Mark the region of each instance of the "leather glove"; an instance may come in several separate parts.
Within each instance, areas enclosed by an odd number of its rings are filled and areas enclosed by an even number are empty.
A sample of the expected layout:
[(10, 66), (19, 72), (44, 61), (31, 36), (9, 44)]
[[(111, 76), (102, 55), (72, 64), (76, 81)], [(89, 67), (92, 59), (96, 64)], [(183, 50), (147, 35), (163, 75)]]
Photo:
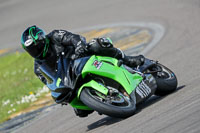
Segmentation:
[(76, 54), (80, 55), (84, 53), (86, 49), (86, 44), (82, 43), (84, 42), (79, 41), (77, 44), (76, 48), (75, 49), (75, 54)]
[(86, 55), (87, 51), (86, 44), (84, 42), (80, 41), (79, 41), (76, 46), (75, 50), (75, 54), (71, 57), (73, 57), (73, 59), (75, 59), (86, 56), (87, 54)]

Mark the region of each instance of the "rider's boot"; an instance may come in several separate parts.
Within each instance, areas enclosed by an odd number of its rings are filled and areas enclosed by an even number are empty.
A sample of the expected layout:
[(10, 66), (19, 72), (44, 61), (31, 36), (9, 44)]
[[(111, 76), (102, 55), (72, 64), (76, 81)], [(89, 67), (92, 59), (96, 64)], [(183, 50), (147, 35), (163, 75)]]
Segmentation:
[(125, 56), (123, 60), (124, 64), (125, 64), (130, 67), (135, 67), (140, 66), (144, 64), (145, 58), (143, 55), (138, 55), (140, 56)]

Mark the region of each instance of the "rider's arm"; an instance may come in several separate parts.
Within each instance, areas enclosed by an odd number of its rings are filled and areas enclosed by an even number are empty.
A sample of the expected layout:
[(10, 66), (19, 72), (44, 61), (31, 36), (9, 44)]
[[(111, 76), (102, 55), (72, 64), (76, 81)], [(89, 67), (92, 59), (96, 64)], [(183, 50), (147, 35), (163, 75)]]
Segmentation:
[(67, 48), (73, 49), (73, 51), (75, 51), (76, 56), (83, 56), (85, 54), (86, 40), (85, 38), (80, 35), (74, 34), (70, 32), (63, 30), (55, 30), (53, 31), (47, 35), (50, 40), (56, 45), (56, 49), (57, 53), (62, 52)]
[(139, 65), (143, 64), (144, 60), (144, 56), (141, 55), (137, 56), (127, 56), (119, 49), (114, 47), (112, 43), (113, 42), (109, 40), (111, 39), (105, 38), (96, 38), (98, 39), (94, 39), (90, 42), (89, 43), (87, 47), (88, 50), (87, 50), (89, 54), (93, 55), (93, 54), (97, 55), (113, 57), (117, 59), (121, 59), (123, 62), (125, 64), (131, 67), (135, 67)]
[(39, 68), (39, 66), (40, 66), (38, 62), (35, 61), (34, 64), (34, 72), (39, 79), (45, 84), (47, 83), (46, 79), (45, 78), (42, 74)]

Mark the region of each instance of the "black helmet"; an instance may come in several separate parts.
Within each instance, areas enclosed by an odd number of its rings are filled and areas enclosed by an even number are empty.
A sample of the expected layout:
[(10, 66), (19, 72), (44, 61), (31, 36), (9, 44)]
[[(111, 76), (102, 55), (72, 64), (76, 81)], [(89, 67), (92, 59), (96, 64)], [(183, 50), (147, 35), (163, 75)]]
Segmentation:
[(47, 53), (49, 45), (49, 41), (45, 36), (45, 32), (41, 29), (34, 25), (35, 26), (28, 27), (22, 34), (21, 39), (21, 43), (24, 49), (33, 57), (37, 59), (41, 59), (40, 60), (44, 59)]

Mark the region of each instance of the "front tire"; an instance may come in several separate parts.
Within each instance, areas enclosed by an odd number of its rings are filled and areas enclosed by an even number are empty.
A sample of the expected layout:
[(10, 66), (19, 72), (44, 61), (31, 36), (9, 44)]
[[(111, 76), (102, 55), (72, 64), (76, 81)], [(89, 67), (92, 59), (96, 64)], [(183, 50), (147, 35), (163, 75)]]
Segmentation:
[(169, 94), (175, 91), (177, 87), (177, 83), (178, 85), (176, 75), (168, 68), (163, 65), (158, 63), (156, 67), (162, 70), (160, 71), (162, 72), (158, 72), (155, 74), (154, 75), (155, 78), (157, 83), (157, 88), (155, 92), (155, 95), (162, 96)]
[(134, 114), (136, 108), (135, 106), (135, 102), (134, 102), (130, 99), (125, 96), (121, 93), (115, 98), (119, 100), (120, 101), (115, 100), (114, 102), (111, 100), (109, 100), (109, 96), (105, 96), (105, 95), (91, 88), (84, 88), (81, 93), (80, 98), (80, 99), (84, 104), (98, 112), (102, 114), (105, 114), (112, 117), (123, 118), (129, 117), (130, 116)]

